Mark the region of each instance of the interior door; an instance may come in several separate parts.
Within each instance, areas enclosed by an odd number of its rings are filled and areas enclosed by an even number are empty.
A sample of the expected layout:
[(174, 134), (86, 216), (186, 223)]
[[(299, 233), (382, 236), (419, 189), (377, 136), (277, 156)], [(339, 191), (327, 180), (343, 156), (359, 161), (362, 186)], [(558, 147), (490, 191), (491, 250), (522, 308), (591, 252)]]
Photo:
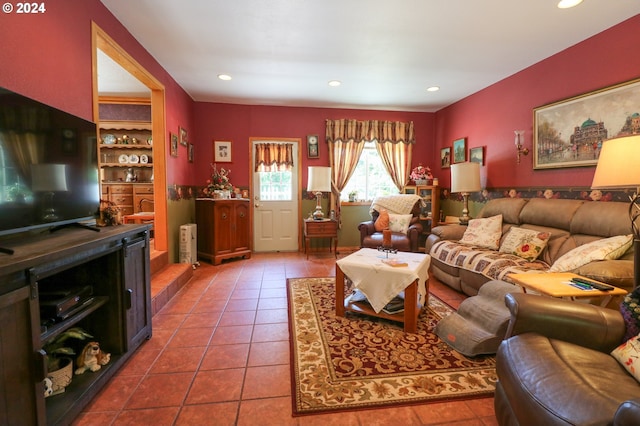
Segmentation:
[[(251, 138), (252, 169), (253, 235), (254, 235), (253, 248), (254, 252), (299, 251), (299, 231), (300, 227), (299, 214), (300, 192), (299, 159), (299, 139), (257, 139)], [(293, 143), (293, 153), (294, 163), (290, 171), (264, 172), (256, 172), (255, 161), (255, 146), (260, 143)]]

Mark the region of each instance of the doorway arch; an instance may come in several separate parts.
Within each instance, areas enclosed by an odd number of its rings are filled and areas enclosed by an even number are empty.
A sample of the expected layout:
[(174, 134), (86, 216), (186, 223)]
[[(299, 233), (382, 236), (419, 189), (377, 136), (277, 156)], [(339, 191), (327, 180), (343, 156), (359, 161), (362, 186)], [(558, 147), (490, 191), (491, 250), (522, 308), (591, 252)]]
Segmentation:
[(165, 119), (166, 115), (165, 94), (165, 86), (145, 69), (94, 22), (92, 22), (92, 74), (93, 96), (93, 116), (94, 122), (99, 123), (98, 63), (97, 58), (99, 49), (151, 90), (151, 112), (153, 147), (154, 171), (153, 182), (155, 197), (154, 209), (155, 213), (154, 222), (154, 241), (156, 250), (168, 251), (168, 225), (167, 212), (166, 181), (166, 162)]

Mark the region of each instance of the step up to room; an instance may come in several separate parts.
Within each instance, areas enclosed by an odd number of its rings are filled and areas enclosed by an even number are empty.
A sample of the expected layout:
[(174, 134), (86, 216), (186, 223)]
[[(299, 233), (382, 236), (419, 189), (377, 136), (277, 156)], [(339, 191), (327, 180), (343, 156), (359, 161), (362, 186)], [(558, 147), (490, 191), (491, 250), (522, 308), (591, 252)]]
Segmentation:
[(152, 316), (161, 310), (190, 279), (193, 275), (193, 269), (192, 265), (183, 263), (175, 264), (169, 264), (167, 252), (153, 249), (150, 252), (151, 286), (152, 310)]

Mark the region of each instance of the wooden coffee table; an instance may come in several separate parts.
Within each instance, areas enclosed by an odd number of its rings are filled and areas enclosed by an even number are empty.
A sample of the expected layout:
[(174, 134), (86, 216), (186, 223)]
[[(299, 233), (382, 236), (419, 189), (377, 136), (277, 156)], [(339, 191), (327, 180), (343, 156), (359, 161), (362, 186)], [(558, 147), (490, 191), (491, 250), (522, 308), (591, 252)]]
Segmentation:
[(583, 277), (573, 273), (520, 273), (516, 274), (509, 274), (509, 278), (513, 280), (518, 285), (522, 287), (525, 292), (528, 290), (534, 291), (544, 295), (560, 298), (568, 298), (572, 300), (583, 298), (602, 298), (600, 305), (605, 306), (609, 303), (613, 296), (627, 295), (627, 291), (617, 287), (610, 291), (590, 290), (583, 290), (570, 285), (571, 278), (584, 278), (605, 285), (609, 284)]
[[(336, 262), (336, 315), (345, 316), (345, 310), (404, 323), (404, 332), (416, 333), (417, 327), (417, 320), (421, 307), (428, 303), (428, 270), (431, 258), (427, 254), (399, 252), (388, 256), (406, 261), (408, 265), (396, 267), (387, 265), (382, 262), (384, 254), (374, 249), (364, 248)], [(356, 302), (344, 297), (345, 277), (350, 278), (356, 288), (367, 296), (368, 301)], [(382, 311), (383, 306), (404, 290), (404, 311), (396, 314), (388, 314)]]

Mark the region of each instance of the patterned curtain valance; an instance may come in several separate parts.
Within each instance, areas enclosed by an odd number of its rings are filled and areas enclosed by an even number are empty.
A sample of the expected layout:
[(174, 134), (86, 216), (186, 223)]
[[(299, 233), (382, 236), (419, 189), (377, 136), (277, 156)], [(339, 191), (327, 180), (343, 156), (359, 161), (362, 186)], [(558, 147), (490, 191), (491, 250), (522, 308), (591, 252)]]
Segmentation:
[(287, 143), (259, 143), (255, 145), (255, 171), (259, 172), (290, 171), (293, 165), (293, 144)]
[(399, 122), (372, 120), (366, 121), (361, 121), (350, 119), (344, 119), (332, 120), (326, 119), (326, 142), (363, 142), (375, 140), (379, 143), (400, 143), (415, 144), (415, 138), (413, 122)]

